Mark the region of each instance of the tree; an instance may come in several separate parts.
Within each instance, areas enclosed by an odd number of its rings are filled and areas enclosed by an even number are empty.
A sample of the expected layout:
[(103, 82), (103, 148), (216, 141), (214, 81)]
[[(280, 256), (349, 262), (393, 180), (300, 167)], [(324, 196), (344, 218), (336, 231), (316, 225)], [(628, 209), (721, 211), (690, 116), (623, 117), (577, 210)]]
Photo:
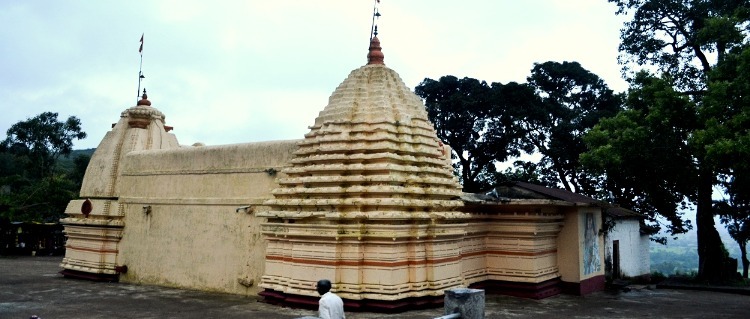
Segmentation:
[(539, 168), (539, 164), (528, 161), (517, 161), (513, 163), (513, 167), (509, 168), (497, 174), (496, 183), (498, 184), (505, 184), (515, 182), (525, 182), (550, 187), (556, 187), (557, 183), (555, 181), (551, 181), (545, 178), (547, 176), (542, 176)]
[(713, 208), (716, 215), (720, 216), (720, 220), (726, 227), (729, 234), (737, 243), (740, 249), (743, 269), (743, 277), (748, 279), (748, 269), (750, 265), (747, 254), (747, 244), (750, 239), (750, 181), (746, 180), (750, 175), (744, 174), (738, 174), (738, 176), (729, 178), (724, 181), (725, 192), (729, 198), (714, 202)]
[(80, 189), (86, 170), (91, 159), (91, 156), (87, 155), (78, 155), (73, 159), (74, 165), (73, 167), (69, 174), (71, 180), (78, 186), (76, 187)]
[(672, 75), (676, 87), (683, 92), (699, 94), (706, 86), (706, 77), (717, 61), (722, 59), (726, 52), (742, 44), (749, 30), (747, 23), (750, 13), (750, 3), (745, 0), (607, 0), (618, 5), (618, 14), (632, 14), (632, 21), (625, 23), (625, 27), (621, 30), (620, 62), (625, 65), (624, 71), (633, 71), (644, 65), (656, 66), (660, 72)]
[(520, 121), (527, 133), (525, 137), (543, 157), (538, 165), (546, 179), (561, 184), (566, 190), (591, 196), (596, 196), (599, 188), (599, 178), (585, 171), (579, 160), (579, 155), (587, 149), (581, 137), (587, 132), (602, 118), (615, 116), (621, 109), (622, 97), (616, 94), (596, 75), (585, 69), (577, 62), (550, 62), (535, 64), (527, 80), (529, 84), (542, 99), (541, 108), (525, 109), (524, 119)]
[(520, 138), (522, 134), (514, 115), (515, 105), (512, 101), (525, 92), (533, 97), (533, 91), (528, 87), (512, 83), (508, 86), (526, 91), (518, 91), (497, 83), (489, 85), (485, 82), (470, 78), (459, 79), (453, 76), (443, 76), (437, 81), (426, 78), (415, 88), (415, 93), (424, 99), (429, 118), (435, 126), (439, 138), (453, 149), (452, 156), (457, 161), (454, 166), (466, 192), (479, 192), (492, 186), (495, 173), (495, 163), (519, 155), (521, 151), (531, 151), (530, 145), (524, 144)]
[(750, 239), (750, 162), (746, 159), (750, 158), (750, 45), (730, 51), (709, 75), (708, 92), (704, 100), (704, 114), (711, 117), (705, 128), (695, 134), (695, 139), (706, 147), (706, 157), (716, 164), (721, 177), (720, 184), (724, 189), (727, 199), (714, 202), (714, 212), (721, 217), (721, 221), (727, 229), (730, 235), (739, 245), (743, 267), (743, 277), (748, 278), (748, 269), (747, 244)]
[(51, 112), (44, 112), (35, 117), (14, 124), (7, 132), (7, 138), (0, 143), (1, 147), (17, 157), (25, 158), (27, 171), (33, 179), (47, 177), (52, 175), (55, 162), (60, 155), (71, 154), (74, 139), (82, 139), (86, 137), (86, 133), (81, 131), (81, 124), (79, 119), (74, 116), (69, 117), (64, 123), (57, 120), (58, 114)]
[[(593, 131), (588, 141), (593, 150), (584, 155), (589, 164), (606, 171), (608, 182), (615, 183), (636, 204), (646, 204), (671, 221), (671, 231), (682, 232), (686, 226), (675, 209), (687, 199), (695, 204), (698, 239), (699, 276), (706, 279), (720, 279), (727, 275), (725, 261), (727, 257), (714, 223), (711, 194), (721, 165), (707, 152), (711, 147), (704, 137), (715, 121), (721, 122), (703, 98), (710, 94), (709, 75), (715, 66), (724, 62), (727, 52), (744, 46), (749, 30), (750, 2), (737, 0), (608, 0), (619, 6), (618, 14), (632, 13), (632, 21), (626, 23), (621, 35), (621, 62), (625, 65), (624, 70), (635, 74), (639, 66), (653, 66), (661, 72), (661, 77), (639, 73), (632, 79), (628, 110), (611, 121), (606, 121)], [(620, 174), (624, 169), (633, 175)]]
[(678, 209), (687, 206), (683, 199), (687, 196), (694, 199), (697, 170), (687, 140), (695, 124), (695, 105), (686, 97), (673, 89), (673, 83), (667, 78), (657, 78), (643, 71), (634, 78), (626, 100), (627, 109), (611, 118), (601, 120), (583, 139), (590, 149), (581, 155), (581, 161), (589, 169), (606, 176), (606, 189), (612, 193), (615, 203), (632, 209), (647, 216), (654, 224), (660, 215), (669, 221), (667, 227), (670, 234), (686, 233), (691, 227), (689, 221), (684, 221)]
[(70, 117), (64, 122), (57, 121), (57, 113), (45, 112), (33, 118), (14, 124), (7, 132), (7, 138), (0, 143), (0, 184), (4, 189), (0, 194), (0, 217), (17, 221), (42, 221), (47, 222), (56, 221), (63, 215), (66, 205), (76, 194), (80, 186), (64, 172), (55, 171), (55, 165), (60, 155), (71, 154), (73, 140), (85, 138), (86, 134), (81, 131), (80, 122), (76, 117)]
[(73, 181), (63, 174), (56, 174), (36, 181), (23, 180), (16, 184), (12, 193), (4, 196), (0, 196), (0, 205), (8, 207), (6, 212), (0, 211), (0, 218), (16, 221), (41, 222), (56, 222), (64, 216), (65, 209), (69, 201), (76, 197), (78, 189)]

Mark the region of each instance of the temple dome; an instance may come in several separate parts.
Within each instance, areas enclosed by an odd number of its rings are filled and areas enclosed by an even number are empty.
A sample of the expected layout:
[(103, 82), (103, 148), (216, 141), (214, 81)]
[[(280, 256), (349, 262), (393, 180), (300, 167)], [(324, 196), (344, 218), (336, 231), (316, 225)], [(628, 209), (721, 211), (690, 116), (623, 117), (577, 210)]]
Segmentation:
[(456, 211), (463, 203), (459, 200), (461, 188), (453, 173), (446, 147), (439, 141), (420, 98), (408, 89), (396, 72), (380, 63), (371, 63), (352, 71), (330, 96), (328, 105), (320, 113), (310, 131), (300, 143), (289, 168), (282, 170), (287, 176), (279, 179), (280, 187), (273, 191), (274, 199), (265, 201), (272, 209), (259, 215), (266, 217), (297, 218), (320, 216), (331, 218), (407, 219), (461, 218), (463, 214)]

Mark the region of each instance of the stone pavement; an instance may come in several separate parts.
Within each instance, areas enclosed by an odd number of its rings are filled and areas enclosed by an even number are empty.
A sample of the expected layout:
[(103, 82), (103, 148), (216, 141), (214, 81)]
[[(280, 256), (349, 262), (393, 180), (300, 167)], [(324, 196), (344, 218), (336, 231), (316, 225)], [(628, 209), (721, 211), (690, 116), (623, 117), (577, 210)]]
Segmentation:
[[(43, 319), (82, 318), (253, 318), (288, 319), (314, 315), (314, 311), (288, 308), (265, 304), (256, 298), (151, 286), (116, 283), (100, 283), (64, 278), (58, 274), (61, 257), (0, 257), (0, 319), (26, 319), (35, 314)], [(624, 293), (597, 293), (583, 297), (562, 295), (540, 300), (532, 300), (487, 294), (486, 307), (486, 318), (634, 318), (638, 317), (663, 318), (750, 318), (750, 296), (715, 292), (663, 289), (651, 290), (643, 288)], [(403, 319), (432, 318), (442, 315), (442, 308), (410, 311), (398, 314), (347, 313), (347, 319), (399, 318)]]

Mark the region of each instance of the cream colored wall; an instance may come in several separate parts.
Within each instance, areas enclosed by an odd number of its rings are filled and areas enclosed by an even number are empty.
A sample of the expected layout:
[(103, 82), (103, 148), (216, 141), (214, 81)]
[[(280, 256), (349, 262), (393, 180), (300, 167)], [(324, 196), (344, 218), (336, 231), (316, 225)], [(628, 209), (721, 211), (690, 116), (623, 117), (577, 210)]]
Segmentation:
[(601, 228), (601, 212), (599, 207), (579, 207), (564, 208), (565, 219), (563, 227), (558, 237), (558, 264), (561, 276), (561, 280), (567, 282), (580, 282), (583, 280), (597, 276), (604, 275), (604, 237), (598, 232), (598, 244), (600, 260), (600, 270), (586, 275), (584, 275), (584, 251), (585, 213), (592, 213), (595, 218), (595, 224), (598, 230)]
[[(265, 243), (260, 233), (260, 224), (265, 218), (253, 217), (263, 200), (271, 197), (270, 191), (277, 186), (274, 171), (280, 171), (297, 148), (297, 141), (269, 142), (153, 151), (132, 152), (124, 158), (120, 190), (120, 203), (125, 209), (125, 226), (120, 244), (119, 263), (128, 266), (128, 272), (119, 276), (122, 281), (242, 294), (258, 294), (257, 284), (263, 272)], [(238, 207), (251, 206), (246, 212)], [(144, 207), (151, 208), (149, 213), (144, 213)], [(246, 284), (252, 281), (253, 285), (248, 288)]]
[(580, 248), (580, 244), (582, 240), (582, 231), (581, 226), (583, 223), (576, 207), (572, 207), (563, 209), (564, 215), (563, 227), (559, 234), (557, 242), (558, 252), (558, 266), (562, 281), (569, 282), (580, 282), (582, 270), (581, 263), (583, 259)]
[(515, 199), (506, 204), (468, 207), (466, 211), (471, 214), (462, 243), (462, 272), (466, 283), (470, 284), (487, 280), (492, 280), (531, 283), (539, 283), (559, 276), (557, 261), (557, 237), (562, 225), (563, 216), (558, 210), (566, 207), (564, 202), (540, 200)]

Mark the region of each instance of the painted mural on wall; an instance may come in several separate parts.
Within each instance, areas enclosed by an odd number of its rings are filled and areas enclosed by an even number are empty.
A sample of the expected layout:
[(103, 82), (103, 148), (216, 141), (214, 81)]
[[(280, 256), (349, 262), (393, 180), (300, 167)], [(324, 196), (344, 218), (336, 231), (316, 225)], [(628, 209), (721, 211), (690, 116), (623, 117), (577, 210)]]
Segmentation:
[(584, 275), (586, 275), (601, 271), (601, 262), (599, 253), (598, 236), (597, 237), (596, 220), (593, 213), (585, 213), (584, 254)]

